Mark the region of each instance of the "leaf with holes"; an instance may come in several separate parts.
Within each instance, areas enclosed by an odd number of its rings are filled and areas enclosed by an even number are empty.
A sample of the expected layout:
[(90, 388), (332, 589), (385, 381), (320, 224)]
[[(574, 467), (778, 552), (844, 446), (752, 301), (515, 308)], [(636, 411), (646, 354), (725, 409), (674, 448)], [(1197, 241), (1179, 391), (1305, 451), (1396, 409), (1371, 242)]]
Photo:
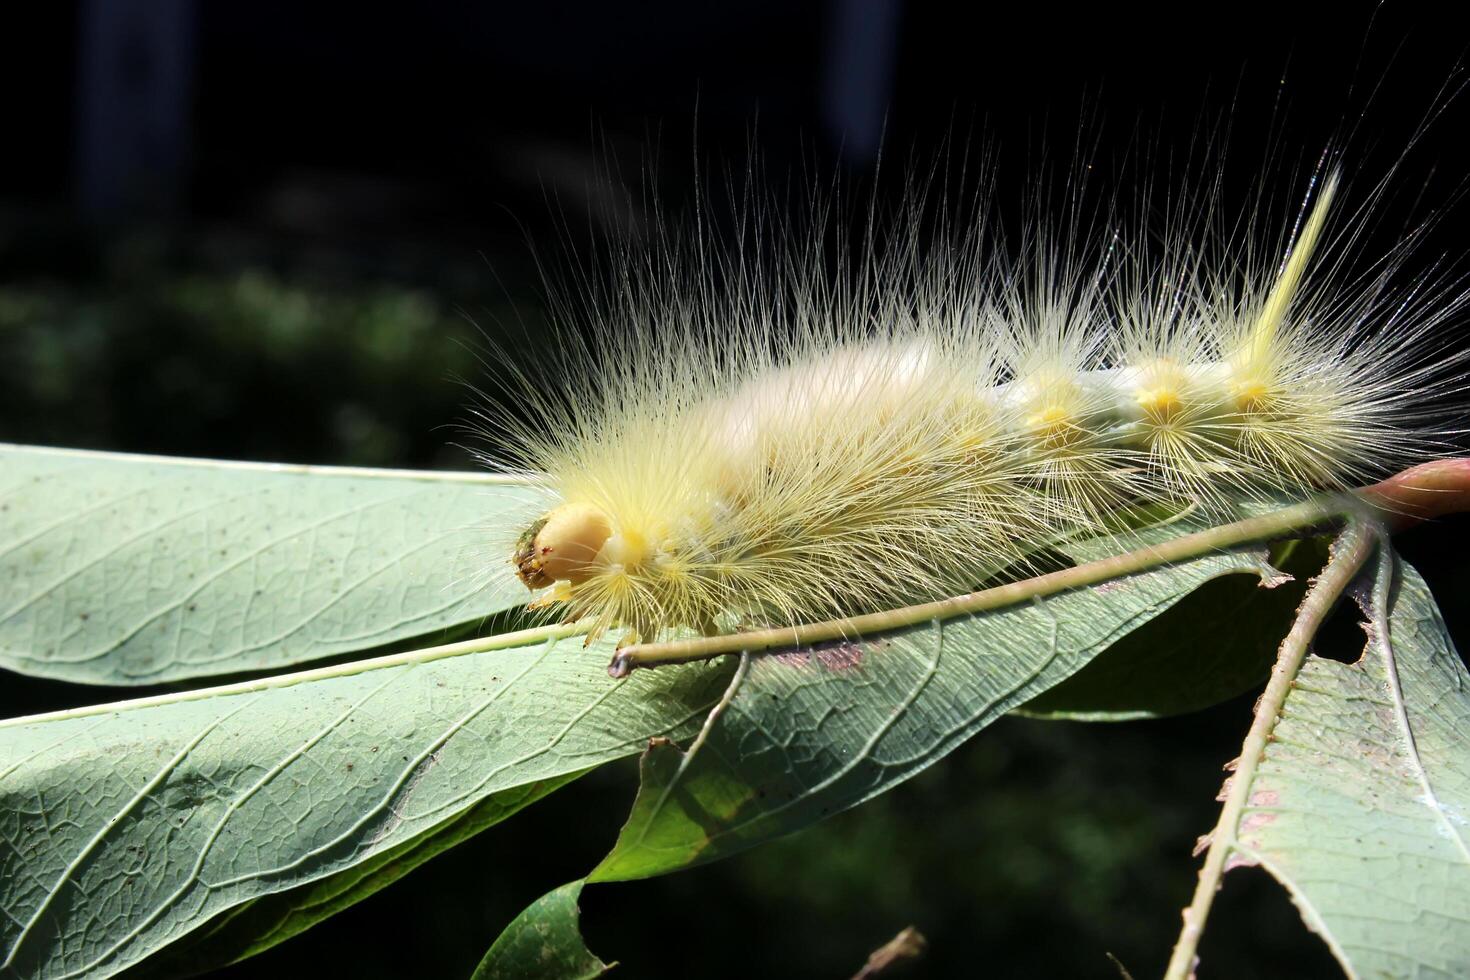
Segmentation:
[(1470, 976), (1470, 677), (1449, 639), (1433, 599), (1418, 572), (1395, 558), (1384, 544), (1368, 587), (1358, 595), (1369, 637), (1360, 660), (1351, 664), (1309, 656), (1289, 695), (1249, 788), (1248, 801), (1231, 833), (1231, 864), (1260, 864), (1288, 888), (1308, 925), (1322, 936), (1350, 976)]

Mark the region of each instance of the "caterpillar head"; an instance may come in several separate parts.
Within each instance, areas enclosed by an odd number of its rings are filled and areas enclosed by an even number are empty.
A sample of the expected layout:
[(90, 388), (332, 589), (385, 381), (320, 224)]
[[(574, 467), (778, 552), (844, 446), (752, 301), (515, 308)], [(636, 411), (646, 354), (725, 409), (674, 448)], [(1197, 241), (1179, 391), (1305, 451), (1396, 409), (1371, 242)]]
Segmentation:
[(531, 590), (540, 589), (562, 580), (575, 586), (589, 577), (605, 544), (613, 533), (608, 516), (598, 507), (585, 503), (569, 503), (558, 506), (530, 525), (519, 537), (513, 559), (519, 579)]

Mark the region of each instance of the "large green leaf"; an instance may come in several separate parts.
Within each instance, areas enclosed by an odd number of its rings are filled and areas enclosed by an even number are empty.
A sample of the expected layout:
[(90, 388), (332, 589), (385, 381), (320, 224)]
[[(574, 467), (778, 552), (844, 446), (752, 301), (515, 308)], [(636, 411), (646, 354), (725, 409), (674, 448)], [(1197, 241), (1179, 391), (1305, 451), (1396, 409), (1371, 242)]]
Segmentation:
[[(629, 683), (610, 683), (602, 669), (610, 648), (523, 641), (494, 652), (421, 651), (278, 678), (0, 725), (0, 835), (8, 845), (0, 865), (0, 974), (22, 976), (108, 975), (200, 930), (196, 963), (218, 962), (265, 948), (385, 882), (471, 825), (478, 830), (558, 781), (640, 748), (649, 738), (689, 738), (735, 672), (731, 664), (641, 673)], [(747, 663), (724, 713), (705, 727), (705, 751), (678, 757), (666, 782), (646, 781), (621, 844), (599, 875), (629, 877), (711, 859), (864, 800), (934, 761), (1000, 713), (1065, 678), (1106, 647), (1211, 578), (1240, 570), (1270, 575), (1262, 551), (1213, 554), (1013, 607), (843, 643), (765, 655)], [(75, 529), (62, 535), (89, 557), (67, 575), (80, 579), (104, 568), (124, 583), (163, 578), (175, 617), (262, 551), (237, 559), (208, 522), (173, 538), (160, 489), (213, 481), (205, 512), (234, 502), (225, 488), (244, 480), (241, 501), (262, 492), (308, 527), (384, 510), (446, 539), (467, 529), (441, 513), (425, 518), (417, 508), (450, 482), (399, 474), (277, 473), (267, 468), (55, 454), (57, 497), (93, 486), (92, 504), (59, 506), (55, 530), (37, 523), (16, 552), (75, 522), (97, 519), (95, 536)], [(221, 539), (226, 553), (204, 583), (183, 589), (155, 566), (165, 547), (208, 564)], [(130, 503), (153, 502), (155, 524), (139, 523), (115, 550), (86, 551)], [(195, 637), (185, 623), (170, 634), (174, 647), (206, 650), (252, 620), (214, 618)], [(505, 522), (490, 505), (527, 491), (472, 483), (478, 523)], [(96, 490), (96, 474), (112, 466), (136, 485), (126, 501)], [(413, 591), (417, 565), (392, 561), (370, 572)], [(392, 534), (363, 527), (338, 544), (370, 551)], [(321, 494), (357, 483), (341, 502), (352, 517), (320, 510)], [(308, 586), (284, 569), (279, 577), (261, 595), (291, 594)], [(29, 477), (12, 486), (12, 498), (37, 504), (41, 482)], [(112, 581), (104, 575), (74, 593), (107, 602)], [(315, 545), (280, 561), (291, 567), (332, 549)], [(354, 593), (339, 577), (327, 606), (336, 609)], [(236, 588), (216, 596), (219, 617), (241, 593)], [(282, 528), (277, 515), (245, 535)], [(14, 451), (28, 466), (49, 454)], [(35, 561), (62, 561), (42, 547)], [(1110, 538), (1113, 549), (1144, 541)], [(260, 491), (267, 478), (293, 480)]]
[(507, 574), (494, 574), (506, 556), (492, 554), (484, 528), (514, 527), (537, 508), (534, 492), (484, 474), (422, 473), (220, 463), (0, 445), (0, 666), (34, 675), (107, 685), (154, 684), (201, 676), (261, 671), (432, 635), (523, 603), (526, 592)]
[(616, 684), (604, 672), (610, 647), (584, 649), (578, 639), (432, 659), (400, 656), (228, 689), (174, 696), (159, 703), (5, 723), (0, 735), (0, 977), (107, 976), (199, 928), (234, 906), (340, 873), (393, 852), (499, 793), (520, 801), (528, 788), (636, 752), (651, 736), (688, 737), (728, 683), (730, 668), (714, 665), (653, 672)]
[[(652, 745), (643, 760), (640, 792), (614, 851), (589, 877), (595, 881), (643, 877), (713, 860), (806, 825), (872, 797), (932, 764), (999, 716), (1065, 679), (1122, 637), (1153, 619), (1206, 581), (1238, 571), (1276, 579), (1261, 550), (1214, 554), (1015, 606), (848, 641), (749, 657), (721, 714), (708, 725), (697, 751), (686, 753), (667, 743)], [(1155, 531), (1114, 540), (1123, 547), (1154, 540)]]
[(1385, 544), (1364, 600), (1368, 641), (1360, 661), (1350, 664), (1310, 656), (1295, 681), (1249, 788), (1248, 801), (1231, 833), (1232, 864), (1258, 863), (1287, 886), (1309, 926), (1321, 934), (1351, 977), (1461, 977), (1470, 975), (1470, 677), (1453, 646), (1427, 587), (1414, 569), (1396, 560)]

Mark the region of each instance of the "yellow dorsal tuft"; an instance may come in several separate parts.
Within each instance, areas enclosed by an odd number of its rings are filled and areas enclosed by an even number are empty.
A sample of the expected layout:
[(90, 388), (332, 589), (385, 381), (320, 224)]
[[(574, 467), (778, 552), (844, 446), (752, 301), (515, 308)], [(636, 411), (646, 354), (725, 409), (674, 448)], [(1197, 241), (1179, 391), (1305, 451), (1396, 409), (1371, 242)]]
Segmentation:
[(1269, 294), (1262, 310), (1251, 330), (1242, 359), (1247, 372), (1268, 363), (1281, 326), (1296, 296), (1327, 219), (1339, 182), (1339, 174), (1334, 171), (1327, 176), (1320, 193)]
[(1137, 393), (1137, 402), (1143, 411), (1156, 422), (1164, 422), (1176, 415), (1182, 407), (1182, 400), (1177, 389), (1167, 386), (1160, 386), (1141, 390)]

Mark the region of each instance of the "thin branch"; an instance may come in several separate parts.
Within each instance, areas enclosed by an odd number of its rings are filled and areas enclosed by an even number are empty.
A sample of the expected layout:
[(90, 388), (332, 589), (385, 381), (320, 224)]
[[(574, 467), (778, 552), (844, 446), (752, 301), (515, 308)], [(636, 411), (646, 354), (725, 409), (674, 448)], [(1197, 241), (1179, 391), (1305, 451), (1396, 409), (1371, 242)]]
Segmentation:
[(1164, 980), (1184, 980), (1193, 976), (1198, 961), (1197, 950), (1213, 900), (1221, 885), (1226, 862), (1236, 845), (1236, 832), (1255, 775), (1287, 697), (1303, 665), (1317, 631), (1380, 542), (1382, 530), (1377, 523), (1353, 519), (1333, 544), (1331, 558), (1303, 601), (1292, 627), (1283, 641), (1269, 681), (1256, 706), (1253, 720), (1243, 743), (1237, 768), (1231, 779), (1190, 906), (1184, 911), (1183, 922)]
[(907, 965), (922, 956), (927, 946), (927, 940), (915, 927), (909, 926), (902, 930), (891, 940), (883, 946), (871, 953), (862, 969), (854, 975), (853, 980), (871, 980), (887, 974), (896, 966)]
[(1316, 524), (1364, 513), (1396, 530), (1446, 514), (1470, 511), (1470, 457), (1438, 460), (1408, 468), (1393, 477), (1353, 493), (1327, 496), (1270, 514), (1180, 537), (1161, 544), (980, 592), (877, 613), (816, 623), (661, 643), (631, 645), (618, 651), (608, 669), (613, 677), (623, 677), (635, 669), (849, 638), (1003, 607), (1033, 598), (1094, 584), (1215, 551), (1276, 537)]

